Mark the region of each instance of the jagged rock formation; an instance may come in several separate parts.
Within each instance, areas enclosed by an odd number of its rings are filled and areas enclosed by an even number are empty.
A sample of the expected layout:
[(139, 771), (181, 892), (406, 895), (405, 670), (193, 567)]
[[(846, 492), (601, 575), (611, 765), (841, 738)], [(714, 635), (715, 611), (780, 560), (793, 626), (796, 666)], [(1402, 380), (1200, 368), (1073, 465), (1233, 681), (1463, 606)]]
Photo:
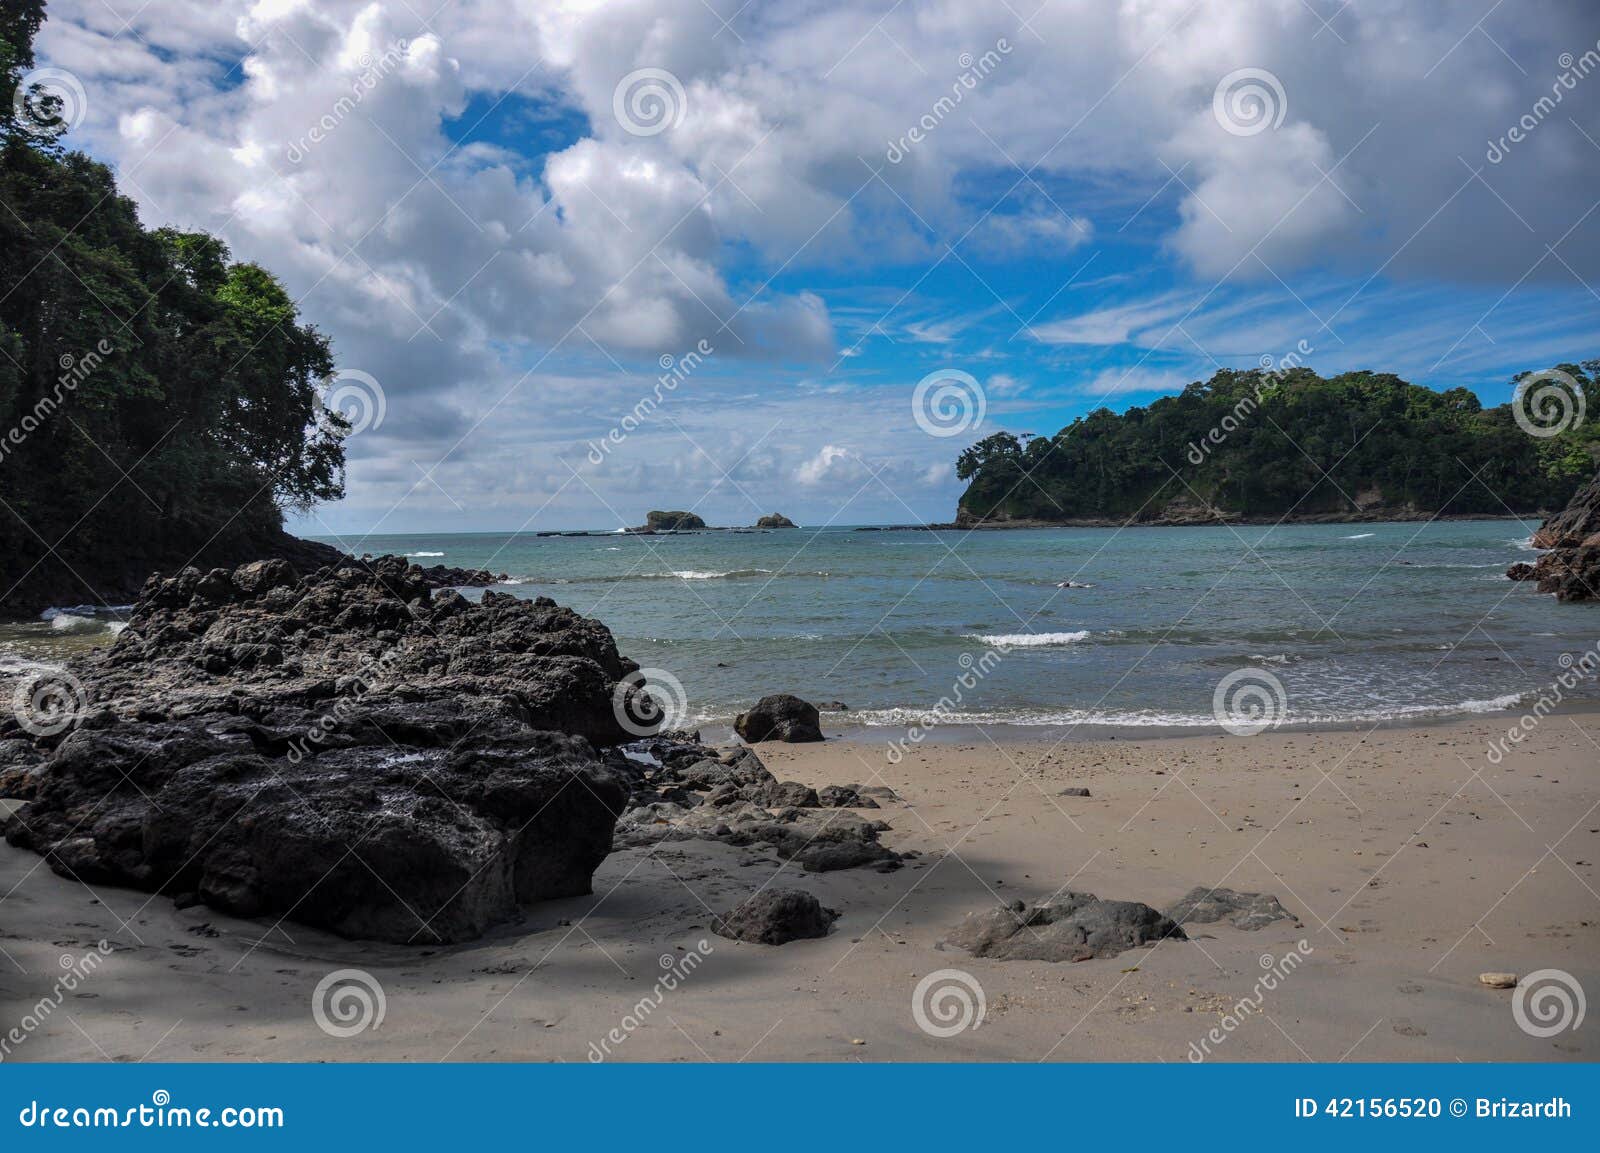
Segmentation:
[(1513, 580), (1537, 582), (1538, 591), (1555, 595), (1559, 601), (1600, 601), (1600, 475), (1576, 493), (1563, 511), (1547, 519), (1533, 535), (1532, 543), (1537, 548), (1549, 550), (1533, 564), (1521, 563), (1511, 566), (1506, 575)]
[(755, 527), (765, 529), (794, 528), (798, 526), (782, 514), (775, 513), (760, 517), (756, 523)]
[(650, 847), (664, 841), (708, 840), (740, 847), (759, 847), (814, 873), (869, 865), (885, 871), (898, 868), (904, 857), (879, 843), (879, 833), (891, 827), (885, 822), (863, 818), (849, 808), (878, 808), (877, 799), (894, 800), (892, 789), (857, 785), (831, 786), (819, 792), (798, 782), (779, 782), (750, 748), (713, 749), (692, 741), (654, 739), (630, 747), (631, 757), (614, 756), (612, 765), (630, 780), (632, 789), (627, 808), (617, 822), (617, 847)]
[(629, 707), (634, 689), (617, 683), (638, 667), (620, 656), (606, 627), (542, 598), (529, 601), (491, 592), (475, 605), (453, 591), (433, 593), (419, 568), (388, 557), (299, 576), (281, 559), (149, 580), (126, 629), (110, 649), (63, 678), (77, 703), (65, 723), (31, 724), (26, 714), (0, 722), (0, 793), (29, 801), (3, 828), (10, 843), (45, 854), (54, 871), (95, 883), (125, 884), (247, 916), (286, 917), (351, 936), (421, 944), (470, 939), (526, 902), (589, 892), (592, 871), (607, 854), (629, 787), (595, 750), (627, 739), (612, 702)]

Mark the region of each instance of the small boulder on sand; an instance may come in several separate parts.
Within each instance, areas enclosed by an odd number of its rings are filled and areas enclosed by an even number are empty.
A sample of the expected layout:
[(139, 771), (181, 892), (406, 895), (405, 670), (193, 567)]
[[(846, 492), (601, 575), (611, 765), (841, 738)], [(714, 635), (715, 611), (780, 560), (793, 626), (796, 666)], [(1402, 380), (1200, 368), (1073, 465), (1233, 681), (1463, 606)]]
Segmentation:
[(1081, 961), (1116, 955), (1128, 949), (1150, 944), (1167, 937), (1187, 939), (1182, 929), (1168, 917), (1139, 902), (1102, 900), (1092, 894), (1065, 892), (1047, 903), (1030, 907), (1020, 901), (989, 912), (969, 915), (949, 936), (946, 942), (971, 952), (974, 956), (1005, 960)]
[(1478, 978), (1479, 982), (1486, 986), (1493, 988), (1514, 988), (1518, 982), (1518, 974), (1506, 972), (1486, 972), (1480, 974)]
[(713, 926), (713, 932), (726, 938), (767, 945), (781, 945), (794, 940), (826, 937), (831, 925), (840, 915), (837, 911), (822, 906), (815, 896), (799, 889), (763, 890), (737, 908), (719, 917)]
[(748, 711), (738, 715), (735, 722), (735, 730), (741, 738), (750, 743), (771, 740), (793, 743), (822, 741), (819, 713), (815, 706), (791, 694), (772, 694), (762, 698)]
[(1225, 920), (1243, 930), (1254, 930), (1262, 928), (1278, 920), (1295, 920), (1294, 916), (1285, 909), (1276, 897), (1268, 894), (1240, 892), (1220, 887), (1213, 889), (1198, 885), (1165, 912), (1177, 923), (1209, 923)]

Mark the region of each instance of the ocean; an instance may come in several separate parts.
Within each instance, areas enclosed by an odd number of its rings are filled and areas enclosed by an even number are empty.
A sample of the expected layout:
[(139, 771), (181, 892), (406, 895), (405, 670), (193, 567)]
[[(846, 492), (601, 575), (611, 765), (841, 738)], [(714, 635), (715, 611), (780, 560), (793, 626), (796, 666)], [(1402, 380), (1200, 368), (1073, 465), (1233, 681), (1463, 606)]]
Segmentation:
[[(420, 563), (491, 569), (513, 577), (501, 590), (523, 597), (547, 596), (606, 623), (623, 651), (671, 687), (678, 721), (719, 730), (764, 693), (785, 692), (850, 708), (825, 715), (828, 732), (911, 726), (935, 709), (942, 725), (994, 725), (1029, 734), (1069, 727), (1085, 732), (1211, 729), (1255, 715), (1281, 726), (1354, 724), (1512, 710), (1535, 699), (1600, 640), (1600, 609), (1559, 603), (1503, 576), (1508, 565), (1534, 556), (1528, 539), (1537, 523), (1502, 520), (1370, 524), (988, 531), (861, 531), (848, 527), (661, 535), (422, 534), (322, 540), (361, 552), (406, 554)], [(0, 632), (6, 662), (55, 659), (109, 638), (117, 614), (74, 609)], [(1562, 695), (1569, 700), (1600, 696), (1588, 682)]]

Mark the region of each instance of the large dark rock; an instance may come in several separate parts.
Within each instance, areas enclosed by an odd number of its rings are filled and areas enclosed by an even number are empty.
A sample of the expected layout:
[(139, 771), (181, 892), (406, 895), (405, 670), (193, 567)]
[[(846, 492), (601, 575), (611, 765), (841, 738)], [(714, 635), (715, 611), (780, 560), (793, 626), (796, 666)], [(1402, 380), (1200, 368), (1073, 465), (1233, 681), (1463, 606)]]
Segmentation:
[(776, 513), (759, 517), (755, 527), (766, 529), (795, 528), (796, 524), (781, 514)]
[(816, 897), (800, 889), (762, 890), (739, 907), (718, 917), (712, 930), (722, 937), (765, 945), (781, 945), (794, 940), (826, 937), (839, 913), (820, 904)]
[(768, 740), (776, 740), (793, 743), (821, 741), (820, 716), (816, 707), (791, 694), (775, 694), (761, 698), (752, 709), (738, 715), (735, 721), (735, 730), (742, 739), (752, 743)]
[(1047, 903), (1030, 907), (1020, 901), (990, 912), (970, 915), (949, 936), (946, 942), (969, 951), (975, 956), (1004, 960), (1080, 961), (1110, 956), (1169, 937), (1186, 940), (1183, 930), (1172, 920), (1143, 903), (1100, 899), (1092, 894), (1065, 892)]
[(243, 916), (287, 917), (347, 935), (417, 943), (471, 939), (527, 901), (588, 893), (593, 871), (607, 853), (629, 787), (595, 750), (625, 740), (612, 697), (628, 705), (633, 664), (621, 657), (605, 627), (542, 598), (530, 602), (490, 592), (476, 605), (452, 591), (433, 593), (421, 571), (397, 557), (298, 574), (282, 559), (150, 580), (116, 644), (76, 669), (82, 704), (73, 723), (43, 736), (14, 717), (0, 721), (0, 786), (29, 803), (3, 827), (10, 843), (40, 852), (64, 875), (187, 896)]
[(1164, 914), (1179, 924), (1196, 923), (1210, 923), (1225, 920), (1241, 929), (1254, 930), (1262, 928), (1278, 920), (1295, 920), (1275, 896), (1269, 894), (1240, 892), (1225, 888), (1209, 888), (1201, 886), (1192, 889)]

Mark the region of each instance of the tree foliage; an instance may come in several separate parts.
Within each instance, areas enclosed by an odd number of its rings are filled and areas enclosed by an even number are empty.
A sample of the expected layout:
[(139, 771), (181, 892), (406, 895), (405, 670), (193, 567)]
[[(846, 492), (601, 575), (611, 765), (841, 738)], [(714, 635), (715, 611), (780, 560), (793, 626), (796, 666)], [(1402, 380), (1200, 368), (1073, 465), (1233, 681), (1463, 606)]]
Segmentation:
[(1019, 437), (1001, 431), (968, 448), (957, 461), (957, 476), (971, 483), (959, 502), (963, 516), (984, 519), (1154, 518), (1207, 505), (1239, 516), (1334, 515), (1364, 512), (1524, 515), (1561, 507), (1579, 484), (1594, 475), (1600, 440), (1600, 360), (1557, 366), (1579, 383), (1590, 418), (1552, 437), (1534, 437), (1517, 424), (1511, 403), (1485, 409), (1467, 388), (1438, 392), (1389, 375), (1362, 371), (1324, 378), (1303, 367), (1281, 373), (1220, 371), (1208, 381), (1191, 383), (1183, 392), (1119, 414), (1099, 408), (1050, 437)]
[(295, 303), (271, 273), (253, 264), (231, 262), (227, 246), (208, 234), (145, 228), (106, 167), (17, 122), (11, 97), (31, 61), (31, 40), (43, 16), (41, 3), (7, 0), (0, 22), (0, 67), (3, 71), (0, 130), (0, 606), (26, 606), (30, 589), (71, 588), (86, 602), (127, 588), (116, 569), (138, 572), (245, 552), (281, 532), (281, 509), (342, 496), (344, 423), (319, 413), (316, 388), (334, 369), (327, 338), (299, 322)]

